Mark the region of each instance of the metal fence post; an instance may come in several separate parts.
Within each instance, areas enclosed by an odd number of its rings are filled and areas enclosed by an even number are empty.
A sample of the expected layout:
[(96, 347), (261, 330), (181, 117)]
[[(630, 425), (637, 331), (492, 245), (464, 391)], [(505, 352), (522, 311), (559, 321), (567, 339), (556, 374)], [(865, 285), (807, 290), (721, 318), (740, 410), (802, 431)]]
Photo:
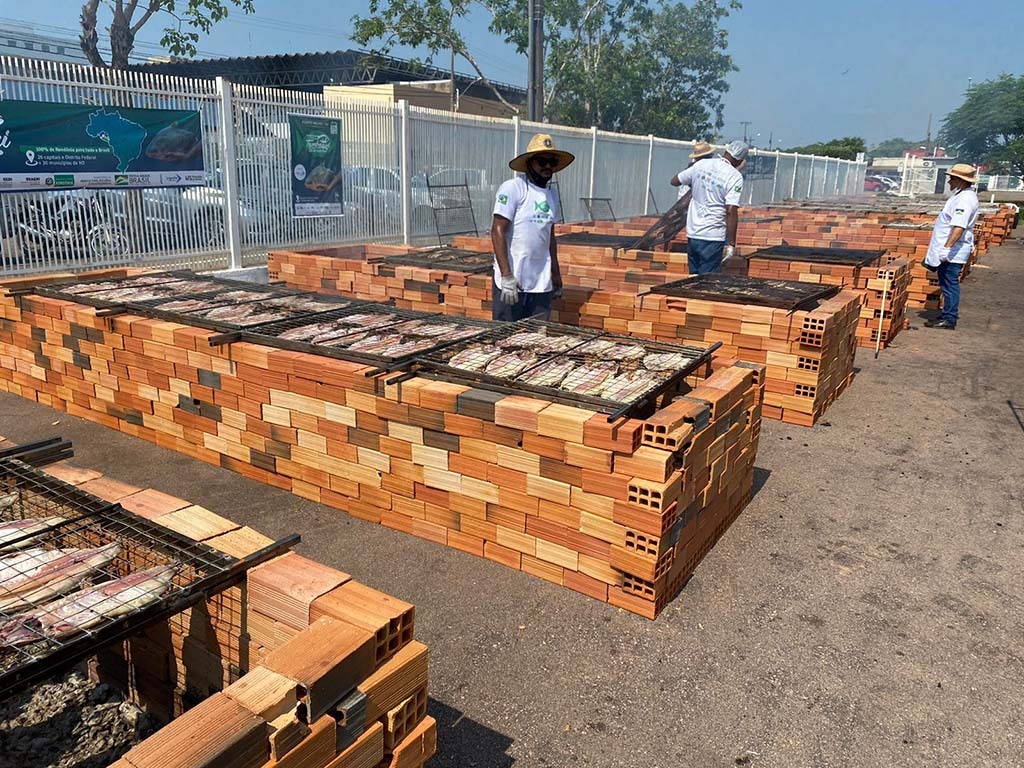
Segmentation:
[(799, 154), (794, 152), (794, 166), (789, 199), (795, 199), (795, 194), (799, 163)]
[(400, 114), (401, 138), (400, 173), (401, 191), (401, 213), (403, 242), (406, 246), (411, 244), (411, 211), (412, 207), (411, 174), (410, 115), (408, 100), (403, 99), (398, 102)]
[(239, 202), (238, 177), (233, 110), (232, 83), (219, 75), (216, 79), (216, 87), (218, 95), (218, 117), (222, 156), (222, 179), (225, 198), (225, 218), (226, 236), (229, 260), (227, 265), (231, 269), (242, 269), (242, 251)]
[(589, 184), (589, 190), (588, 197), (594, 198), (595, 184), (596, 161), (597, 149), (597, 127), (593, 125), (591, 129), (592, 137), (592, 147), (590, 171)]
[(814, 156), (811, 156), (811, 164), (809, 176), (808, 187), (806, 197), (808, 199), (812, 196), (814, 175)]
[(773, 182), (770, 202), (775, 202), (777, 190), (777, 185), (779, 172), (780, 152), (776, 149), (775, 158), (776, 159), (773, 177)]
[(648, 135), (649, 148), (647, 168), (646, 183), (644, 193), (644, 204), (643, 211), (645, 216), (649, 213), (649, 205), (652, 174), (654, 142), (654, 137), (652, 133)]
[(521, 128), (520, 119), (518, 115), (514, 115), (511, 119), (512, 123), (514, 144), (512, 157), (518, 156), (519, 152)]

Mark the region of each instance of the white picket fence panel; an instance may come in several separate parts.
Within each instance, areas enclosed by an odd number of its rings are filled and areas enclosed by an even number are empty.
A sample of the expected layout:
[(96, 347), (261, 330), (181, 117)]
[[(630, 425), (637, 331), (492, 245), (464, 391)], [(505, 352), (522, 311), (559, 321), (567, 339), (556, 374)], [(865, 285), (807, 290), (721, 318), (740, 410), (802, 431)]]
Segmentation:
[[(0, 56), (0, 96), (4, 98), (78, 104), (197, 110), (201, 115), (208, 180), (204, 187), (136, 191), (65, 191), (0, 194), (0, 274), (11, 275), (129, 265), (183, 266), (199, 270), (262, 265), (269, 249), (360, 241), (436, 243), (426, 181), (468, 184), (477, 230), (487, 231), (495, 189), (512, 174), (506, 163), (538, 133), (551, 134), (557, 147), (573, 153), (577, 161), (557, 177), (566, 222), (588, 218), (581, 198), (609, 198), (617, 219), (665, 211), (677, 198), (669, 177), (686, 166), (694, 142), (476, 116), (370, 101), (339, 101), (323, 94), (232, 84), (224, 80), (197, 79), (110, 70), (37, 59)], [(293, 218), (290, 212), (288, 113), (318, 114), (342, 120), (345, 200), (345, 217)], [(780, 200), (859, 195), (867, 165), (843, 160), (754, 150), (757, 159), (748, 165), (743, 204), (758, 205)]]

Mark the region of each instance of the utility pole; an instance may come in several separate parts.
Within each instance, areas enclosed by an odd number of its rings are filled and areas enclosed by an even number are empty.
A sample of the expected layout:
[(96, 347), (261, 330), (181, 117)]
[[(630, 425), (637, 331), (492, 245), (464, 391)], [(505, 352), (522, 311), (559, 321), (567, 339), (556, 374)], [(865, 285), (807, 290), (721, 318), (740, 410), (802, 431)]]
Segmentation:
[(454, 46), (450, 50), (450, 94), (451, 98), (450, 103), (451, 111), (454, 113), (457, 107), (455, 74), (455, 57)]
[(768, 146), (768, 149), (771, 150), (773, 145), (773, 131), (770, 131)]
[(743, 139), (744, 143), (747, 143), (747, 129), (752, 123), (752, 121), (739, 121), (743, 128)]
[(544, 75), (544, 51), (543, 0), (528, 0), (528, 92), (527, 104), (528, 120), (535, 122), (542, 122), (544, 109), (543, 87)]
[(933, 115), (929, 112), (928, 121), (926, 135), (926, 147), (931, 146), (932, 137), (931, 133), (932, 119)]

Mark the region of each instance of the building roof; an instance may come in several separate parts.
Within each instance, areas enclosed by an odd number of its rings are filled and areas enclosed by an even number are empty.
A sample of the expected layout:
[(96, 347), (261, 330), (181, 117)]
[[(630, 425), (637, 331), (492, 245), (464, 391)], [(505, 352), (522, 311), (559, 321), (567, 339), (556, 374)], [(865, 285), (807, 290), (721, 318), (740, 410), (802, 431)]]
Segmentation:
[[(208, 78), (222, 76), (236, 83), (318, 92), (326, 85), (380, 84), (394, 82), (450, 79), (447, 71), (415, 62), (360, 50), (340, 50), (336, 51), (192, 60), (176, 59), (164, 62), (149, 62), (131, 67), (138, 71), (177, 76)], [(493, 99), (493, 93), (474, 76), (455, 73), (456, 86), (462, 94)], [(513, 103), (525, 103), (526, 92), (523, 88), (491, 80), (503, 97)]]

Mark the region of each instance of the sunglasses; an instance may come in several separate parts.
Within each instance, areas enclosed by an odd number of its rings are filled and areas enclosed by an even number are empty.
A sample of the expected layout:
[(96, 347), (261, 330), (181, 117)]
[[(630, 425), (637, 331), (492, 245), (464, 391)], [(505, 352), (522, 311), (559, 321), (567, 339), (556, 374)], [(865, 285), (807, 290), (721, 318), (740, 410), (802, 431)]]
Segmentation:
[(552, 168), (558, 166), (559, 160), (557, 157), (553, 156), (541, 155), (543, 156), (535, 156), (533, 159), (541, 168)]

